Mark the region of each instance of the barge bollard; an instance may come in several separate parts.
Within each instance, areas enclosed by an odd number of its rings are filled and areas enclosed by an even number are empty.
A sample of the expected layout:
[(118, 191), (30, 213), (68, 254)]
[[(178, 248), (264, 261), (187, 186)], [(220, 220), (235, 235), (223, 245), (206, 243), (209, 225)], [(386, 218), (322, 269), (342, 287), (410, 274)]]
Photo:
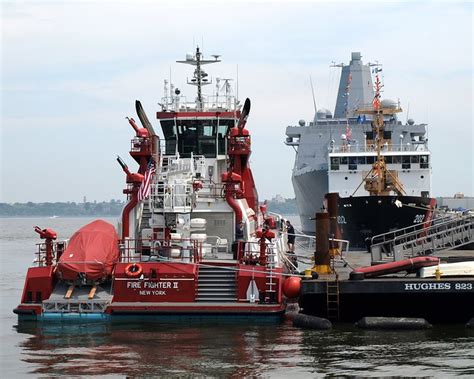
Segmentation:
[(317, 317), (301, 313), (299, 313), (293, 316), (293, 326), (295, 326), (308, 329), (327, 330), (332, 328), (332, 323), (327, 319)]
[(322, 212), (320, 213), (316, 213), (316, 249), (314, 257), (315, 259), (315, 265), (311, 271), (316, 272), (319, 274), (327, 274), (331, 273), (330, 262), (329, 239), (329, 214), (326, 212)]
[(355, 324), (358, 327), (364, 329), (372, 329), (401, 330), (405, 329), (406, 330), (427, 329), (432, 328), (432, 325), (423, 318), (414, 318), (392, 317), (364, 317)]

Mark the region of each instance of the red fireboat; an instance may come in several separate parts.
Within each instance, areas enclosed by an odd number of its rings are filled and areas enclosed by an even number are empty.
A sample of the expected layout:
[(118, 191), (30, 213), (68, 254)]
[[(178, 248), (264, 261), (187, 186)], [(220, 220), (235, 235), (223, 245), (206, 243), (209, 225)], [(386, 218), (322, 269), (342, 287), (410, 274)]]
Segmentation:
[(242, 106), (233, 94), (230, 79), (215, 79), (215, 92), (208, 96), (202, 95), (202, 87), (211, 83), (202, 65), (220, 62), (218, 55), (206, 61), (198, 48), (179, 63), (194, 65), (193, 77), (187, 83), (198, 88), (195, 101), (189, 102), (173, 84), (165, 80), (165, 93), (156, 116), (160, 123), (164, 138), (159, 138), (138, 100), (135, 106), (141, 127), (131, 118), (127, 119), (135, 131), (129, 155), (138, 163), (138, 172), (131, 172), (121, 157), (116, 158), (126, 175), (126, 187), (123, 191), (127, 200), (117, 227), (99, 219), (79, 229), (68, 241), (59, 241), (55, 232), (50, 229), (34, 228), (45, 242), (38, 244), (36, 266), (28, 269), (21, 302), (14, 311), (21, 320), (55, 321), (70, 320), (111, 320), (127, 317), (180, 319), (197, 316), (254, 318), (267, 320), (280, 319), (285, 309), (284, 287), (291, 297), (298, 293), (293, 284), (284, 286), (285, 277), (295, 268), (286, 251), (286, 237), (280, 216), (268, 214), (265, 205), (259, 205), (257, 192), (249, 162), (251, 151), (251, 139), (246, 123), (250, 110), (249, 98)]

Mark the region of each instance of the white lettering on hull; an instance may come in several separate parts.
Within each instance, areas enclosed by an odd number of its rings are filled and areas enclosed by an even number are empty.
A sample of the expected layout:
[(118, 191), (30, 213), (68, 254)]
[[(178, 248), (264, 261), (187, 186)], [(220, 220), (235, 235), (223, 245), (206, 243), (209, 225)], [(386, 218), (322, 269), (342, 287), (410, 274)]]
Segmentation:
[(179, 281), (151, 281), (145, 280), (147, 281), (127, 281), (127, 289), (136, 289), (140, 290), (138, 295), (145, 296), (153, 295), (156, 296), (160, 296), (167, 295), (165, 289), (174, 289), (179, 290)]
[(158, 296), (162, 296), (166, 295), (166, 291), (156, 291), (144, 290), (140, 290), (139, 293), (140, 296), (151, 296), (149, 295)]
[(405, 291), (448, 291), (453, 289), (456, 291), (468, 291), (473, 289), (473, 283), (443, 282), (431, 282), (429, 283), (405, 283), (404, 286)]

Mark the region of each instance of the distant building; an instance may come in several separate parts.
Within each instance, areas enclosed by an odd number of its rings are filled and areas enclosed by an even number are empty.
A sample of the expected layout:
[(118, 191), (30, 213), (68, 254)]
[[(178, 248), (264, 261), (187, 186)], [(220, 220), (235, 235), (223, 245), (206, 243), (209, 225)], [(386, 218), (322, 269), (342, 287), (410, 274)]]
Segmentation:
[(450, 209), (456, 209), (460, 208), (467, 209), (474, 209), (474, 197), (466, 196), (460, 193), (456, 193), (453, 197), (438, 197), (437, 199), (438, 207), (446, 207)]
[(285, 203), (286, 201), (286, 200), (282, 195), (278, 194), (270, 201), (278, 203)]

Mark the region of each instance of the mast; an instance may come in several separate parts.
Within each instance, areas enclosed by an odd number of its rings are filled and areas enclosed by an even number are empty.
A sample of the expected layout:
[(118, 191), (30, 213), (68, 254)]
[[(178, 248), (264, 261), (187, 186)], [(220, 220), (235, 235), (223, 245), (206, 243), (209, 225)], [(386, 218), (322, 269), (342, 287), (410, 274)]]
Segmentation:
[(199, 47), (196, 47), (196, 51), (194, 55), (190, 54), (186, 55), (186, 61), (177, 61), (177, 63), (182, 63), (197, 66), (193, 74), (193, 77), (190, 81), (188, 80), (187, 84), (197, 86), (197, 90), (196, 107), (198, 111), (203, 111), (202, 86), (213, 83), (207, 79), (208, 74), (201, 68), (202, 65), (220, 62), (219, 55), (213, 55), (214, 60), (204, 60), (201, 52), (200, 51)]
[(397, 171), (387, 169), (384, 157), (381, 152), (384, 145), (384, 132), (385, 126), (384, 115), (392, 115), (402, 111), (399, 104), (385, 104), (381, 99), (381, 89), (383, 86), (377, 73), (381, 70), (376, 70), (375, 94), (371, 105), (360, 107), (355, 110), (356, 114), (372, 115), (373, 119), (372, 124), (372, 128), (374, 135), (376, 156), (377, 158), (369, 172), (364, 179), (364, 187), (371, 195), (380, 196), (387, 196), (392, 191), (399, 195), (406, 194), (402, 184), (398, 179)]

